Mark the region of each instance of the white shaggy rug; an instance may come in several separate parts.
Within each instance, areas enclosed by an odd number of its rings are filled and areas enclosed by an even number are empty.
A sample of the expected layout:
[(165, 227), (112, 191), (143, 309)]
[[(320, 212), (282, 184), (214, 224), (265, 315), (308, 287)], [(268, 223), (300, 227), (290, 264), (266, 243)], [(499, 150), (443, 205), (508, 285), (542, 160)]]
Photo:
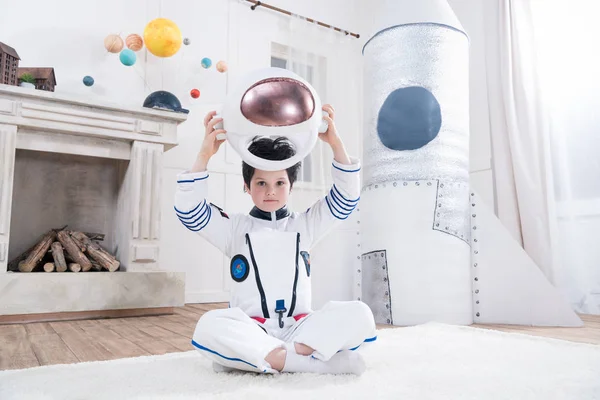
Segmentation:
[(361, 377), (305, 374), (260, 375), (249, 373), (214, 373), (211, 364), (196, 351), (109, 361), (40, 367), (0, 372), (0, 399), (212, 399), (435, 399), (575, 399), (579, 400), (600, 399), (600, 346), (581, 344), (530, 336), (434, 323), (413, 327), (378, 331), (378, 340), (361, 349), (369, 368)]

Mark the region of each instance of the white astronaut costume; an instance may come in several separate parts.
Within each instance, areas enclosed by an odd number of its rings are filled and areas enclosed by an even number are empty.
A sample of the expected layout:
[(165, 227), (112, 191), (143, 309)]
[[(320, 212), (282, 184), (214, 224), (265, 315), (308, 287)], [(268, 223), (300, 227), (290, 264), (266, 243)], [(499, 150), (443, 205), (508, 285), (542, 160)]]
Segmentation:
[(303, 213), (289, 212), (285, 207), (275, 212), (267, 213), (255, 207), (248, 215), (238, 214), (228, 215), (219, 208), (206, 200), (208, 172), (178, 174), (178, 188), (175, 199), (175, 210), (178, 217), (187, 228), (199, 234), (231, 258), (230, 273), (232, 279), (230, 308), (210, 311), (201, 317), (194, 333), (192, 343), (200, 352), (220, 365), (236, 369), (258, 372), (276, 373), (264, 359), (271, 351), (288, 343), (302, 343), (314, 349), (313, 357), (326, 362), (340, 350), (354, 350), (363, 343), (376, 340), (373, 314), (367, 305), (359, 301), (329, 302), (321, 309), (313, 312), (311, 308), (310, 249), (335, 223), (348, 218), (358, 203), (360, 191), (359, 162), (351, 158), (352, 165), (344, 165), (334, 161), (332, 167), (333, 186), (327, 195)]

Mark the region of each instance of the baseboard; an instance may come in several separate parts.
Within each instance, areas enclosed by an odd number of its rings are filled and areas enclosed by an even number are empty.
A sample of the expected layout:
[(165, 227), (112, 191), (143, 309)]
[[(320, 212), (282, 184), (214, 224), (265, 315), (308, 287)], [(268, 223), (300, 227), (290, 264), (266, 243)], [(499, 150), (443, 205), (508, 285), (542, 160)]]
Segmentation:
[(225, 291), (217, 291), (211, 292), (200, 291), (196, 292), (185, 292), (185, 303), (228, 303), (230, 298), (230, 293)]
[(174, 314), (174, 307), (159, 307), (155, 308), (131, 309), (107, 310), (96, 310), (90, 311), (68, 312), (46, 313), (30, 314), (0, 315), (0, 324), (18, 324), (40, 322), (47, 322), (71, 320), (99, 319), (106, 318), (118, 318), (144, 316), (149, 316), (169, 314)]

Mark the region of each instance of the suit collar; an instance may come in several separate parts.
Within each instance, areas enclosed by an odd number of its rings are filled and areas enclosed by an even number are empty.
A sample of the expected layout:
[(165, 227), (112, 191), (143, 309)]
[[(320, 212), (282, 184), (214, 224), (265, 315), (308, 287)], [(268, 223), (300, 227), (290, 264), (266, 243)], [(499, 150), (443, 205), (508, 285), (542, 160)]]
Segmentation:
[[(261, 210), (256, 206), (250, 211), (249, 215), (256, 218), (271, 221), (272, 219), (272, 213)], [(290, 214), (286, 206), (285, 206), (275, 212), (276, 220), (279, 220), (288, 217)]]

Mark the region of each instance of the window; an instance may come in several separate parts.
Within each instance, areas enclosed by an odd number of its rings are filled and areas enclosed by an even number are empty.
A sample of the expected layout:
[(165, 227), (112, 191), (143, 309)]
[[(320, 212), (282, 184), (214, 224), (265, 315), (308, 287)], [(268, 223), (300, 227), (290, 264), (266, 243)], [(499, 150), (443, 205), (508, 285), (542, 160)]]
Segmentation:
[[(326, 58), (312, 53), (307, 53), (291, 48), (288, 46), (273, 42), (271, 45), (271, 66), (291, 70), (299, 75), (312, 85), (319, 94), (322, 100), (324, 97), (324, 87), (326, 68)], [(319, 149), (316, 145), (314, 151), (302, 161), (302, 167), (299, 174), (298, 181), (309, 182), (314, 182), (319, 157), (318, 155)]]

